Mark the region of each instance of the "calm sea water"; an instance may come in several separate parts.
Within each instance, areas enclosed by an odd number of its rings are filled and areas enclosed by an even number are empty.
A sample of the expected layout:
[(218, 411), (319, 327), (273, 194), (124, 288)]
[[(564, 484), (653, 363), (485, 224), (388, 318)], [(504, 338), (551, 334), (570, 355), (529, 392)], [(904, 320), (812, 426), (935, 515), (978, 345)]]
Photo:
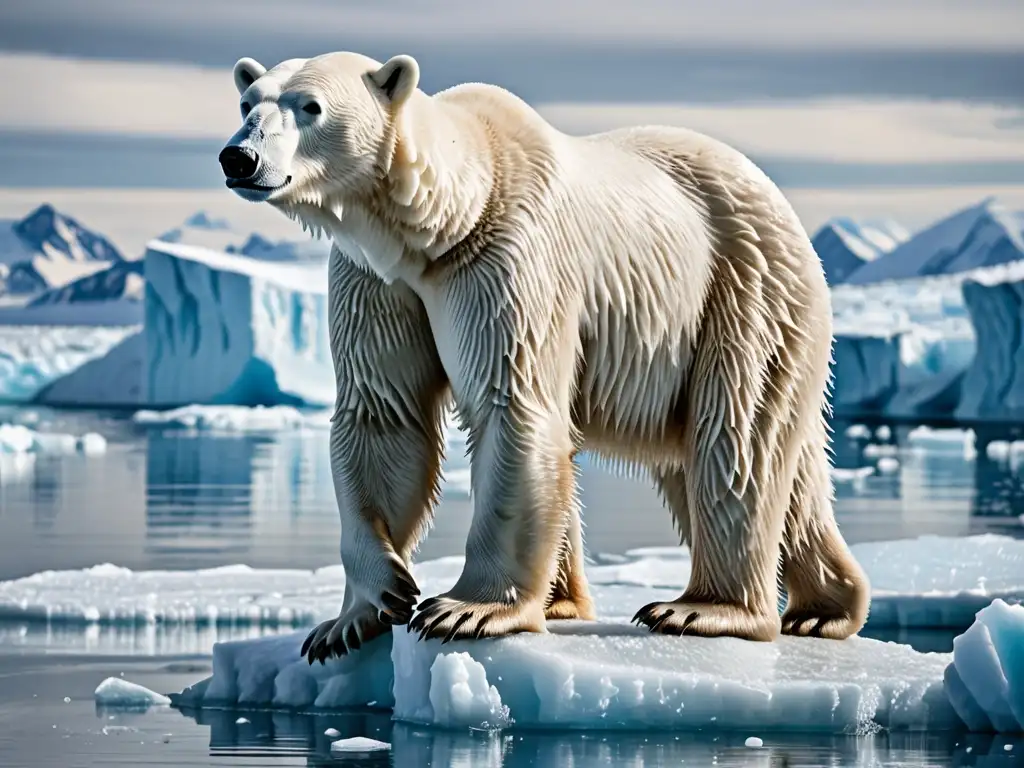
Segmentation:
[[(742, 746), (746, 735), (661, 734), (518, 734), (496, 737), (464, 733), (438, 733), (391, 723), (386, 713), (363, 712), (325, 717), (244, 713), (251, 723), (238, 726), (236, 712), (163, 713), (132, 716), (95, 711), (91, 692), (102, 678), (118, 674), (159, 691), (174, 691), (210, 673), (208, 653), (144, 658), (82, 653), (76, 627), (39, 634), (39, 641), (5, 646), (0, 625), (0, 765), (325, 765), (333, 762), (323, 730), (332, 726), (346, 735), (366, 735), (392, 742), (391, 765), (405, 766), (773, 765), (874, 765), (878, 766), (1015, 765), (1024, 758), (1024, 741), (942, 735), (828, 739), (797, 735), (765, 739), (766, 749), (752, 750)], [(330, 478), (326, 432), (232, 435), (140, 429), (122, 414), (35, 411), (37, 429), (75, 433), (98, 431), (107, 436), (110, 448), (104, 456), (40, 456), (30, 465), (0, 464), (0, 580), (49, 569), (78, 569), (106, 561), (135, 569), (194, 569), (234, 563), (263, 567), (313, 568), (338, 563), (339, 524)], [(987, 459), (984, 445), (990, 440), (1020, 437), (1013, 428), (978, 433), (978, 457), (968, 461), (959, 443), (909, 445), (906, 426), (890, 425), (892, 443), (899, 463), (895, 471), (837, 485), (836, 515), (849, 542), (903, 538), (929, 533), (958, 536), (990, 531), (1024, 538), (1024, 474), (1017, 466)], [(676, 541), (667, 513), (645, 482), (615, 477), (584, 459), (581, 479), (588, 550), (611, 553)], [(449, 491), (437, 511), (435, 526), (421, 549), (421, 559), (462, 553), (472, 509), (469, 498)], [(878, 463), (864, 454), (864, 441), (844, 438), (846, 424), (836, 423), (836, 466), (852, 469)], [(24, 412), (0, 409), (0, 422), (26, 418)], [(931, 638), (922, 644), (948, 648), (951, 638)], [(448, 465), (456, 470), (466, 463), (454, 455)], [(385, 757), (361, 765), (389, 764)]]

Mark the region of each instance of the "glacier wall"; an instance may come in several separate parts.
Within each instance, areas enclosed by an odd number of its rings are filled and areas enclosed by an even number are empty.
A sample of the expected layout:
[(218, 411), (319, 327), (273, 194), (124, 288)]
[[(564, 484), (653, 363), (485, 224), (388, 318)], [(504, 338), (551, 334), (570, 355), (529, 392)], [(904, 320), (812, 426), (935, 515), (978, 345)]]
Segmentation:
[(984, 419), (1024, 420), (1024, 291), (1024, 261), (1002, 268), (978, 273), (962, 284), (963, 298), (976, 334), (977, 352), (964, 377), (963, 393), (955, 415), (964, 420)]
[(277, 264), (191, 246), (153, 241), (145, 254), (145, 336), (146, 358), (143, 372), (147, 404), (160, 407), (199, 404), (273, 405), (330, 405), (334, 398), (334, 380), (327, 323), (326, 269), (323, 265)]

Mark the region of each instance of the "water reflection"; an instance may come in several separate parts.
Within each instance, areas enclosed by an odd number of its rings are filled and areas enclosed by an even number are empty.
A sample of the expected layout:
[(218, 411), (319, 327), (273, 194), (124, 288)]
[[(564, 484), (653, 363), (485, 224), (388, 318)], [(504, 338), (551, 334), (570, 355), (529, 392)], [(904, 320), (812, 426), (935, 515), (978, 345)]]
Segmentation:
[[(305, 756), (309, 766), (337, 765), (368, 766), (504, 768), (550, 768), (628, 765), (633, 767), (674, 765), (759, 766), (905, 766), (1012, 766), (1024, 747), (1024, 737), (942, 733), (879, 734), (863, 737), (837, 737), (808, 734), (761, 734), (763, 747), (748, 747), (745, 743), (750, 734), (563, 732), (516, 731), (505, 733), (436, 730), (392, 722), (386, 712), (364, 711), (326, 715), (242, 710), (181, 710), (184, 715), (209, 728), (210, 755), (227, 758), (240, 756)], [(355, 756), (330, 752), (331, 741), (362, 736), (391, 744), (390, 753)], [(339, 734), (328, 738), (324, 732), (331, 727)], [(249, 722), (236, 722), (242, 716)]]
[[(96, 429), (108, 435), (111, 447), (105, 456), (39, 456), (24, 462), (6, 458), (0, 466), (0, 580), (47, 569), (70, 569), (108, 562), (136, 569), (192, 569), (244, 562), (254, 567), (314, 568), (337, 563), (340, 528), (331, 480), (326, 430), (257, 435), (220, 435), (170, 430), (141, 430), (124, 417), (64, 413), (36, 425), (36, 429), (59, 429), (78, 434)], [(846, 437), (847, 423), (835, 423), (834, 460), (839, 468), (873, 473), (869, 476), (837, 478), (836, 513), (848, 542), (913, 537), (924, 534), (965, 535), (988, 530), (1015, 536), (1024, 535), (1024, 473), (1013, 455), (1002, 461), (985, 454), (991, 440), (1012, 440), (1017, 434), (998, 426), (978, 431), (977, 456), (969, 460), (958, 442), (919, 443), (908, 439), (909, 426), (889, 426), (890, 435), (865, 440)], [(613, 552), (675, 540), (670, 521), (648, 482), (616, 477), (585, 457), (580, 460), (587, 548), (592, 552)], [(459, 488), (445, 494), (433, 527), (419, 554), (422, 560), (463, 552), (473, 503)], [(464, 473), (467, 463), (460, 450), (452, 450), (445, 469)], [(882, 453), (891, 465), (881, 472)]]

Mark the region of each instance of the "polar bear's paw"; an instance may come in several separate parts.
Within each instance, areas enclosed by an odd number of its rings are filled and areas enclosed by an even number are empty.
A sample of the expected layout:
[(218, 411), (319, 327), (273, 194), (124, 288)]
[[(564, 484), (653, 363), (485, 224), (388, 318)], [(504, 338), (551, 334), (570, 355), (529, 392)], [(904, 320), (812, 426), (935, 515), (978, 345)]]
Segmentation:
[(641, 608), (633, 618), (633, 622), (647, 626), (653, 632), (670, 635), (687, 635), (709, 637), (728, 636), (757, 641), (772, 641), (778, 636), (781, 623), (777, 613), (760, 615), (742, 606), (726, 603), (688, 601), (681, 599), (675, 602), (651, 603)]
[(305, 657), (310, 665), (319, 660), (322, 666), (328, 658), (344, 656), (359, 649), (362, 645), (391, 630), (391, 619), (385, 612), (377, 610), (372, 604), (366, 603), (343, 611), (337, 618), (324, 621), (312, 630), (302, 645), (300, 656)]
[(591, 598), (559, 598), (550, 603), (545, 610), (545, 620), (593, 620), (597, 617)]
[(444, 643), (459, 639), (477, 639), (485, 637), (496, 637), (523, 632), (533, 632), (542, 633), (546, 631), (544, 605), (538, 602), (518, 602), (512, 603), (463, 601), (442, 595), (427, 600), (420, 604), (416, 615), (408, 625), (408, 632), (419, 632), (419, 639), (439, 638)]

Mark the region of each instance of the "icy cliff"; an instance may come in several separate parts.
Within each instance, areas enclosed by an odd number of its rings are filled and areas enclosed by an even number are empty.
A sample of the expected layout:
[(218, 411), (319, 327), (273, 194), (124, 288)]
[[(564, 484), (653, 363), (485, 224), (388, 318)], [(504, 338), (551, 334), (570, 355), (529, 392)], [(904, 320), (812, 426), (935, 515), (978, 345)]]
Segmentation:
[(328, 405), (333, 402), (334, 384), (327, 325), (326, 269), (323, 265), (269, 263), (235, 254), (220, 253), (192, 246), (152, 241), (145, 255), (145, 379), (146, 403), (157, 407), (189, 404), (288, 405)]

